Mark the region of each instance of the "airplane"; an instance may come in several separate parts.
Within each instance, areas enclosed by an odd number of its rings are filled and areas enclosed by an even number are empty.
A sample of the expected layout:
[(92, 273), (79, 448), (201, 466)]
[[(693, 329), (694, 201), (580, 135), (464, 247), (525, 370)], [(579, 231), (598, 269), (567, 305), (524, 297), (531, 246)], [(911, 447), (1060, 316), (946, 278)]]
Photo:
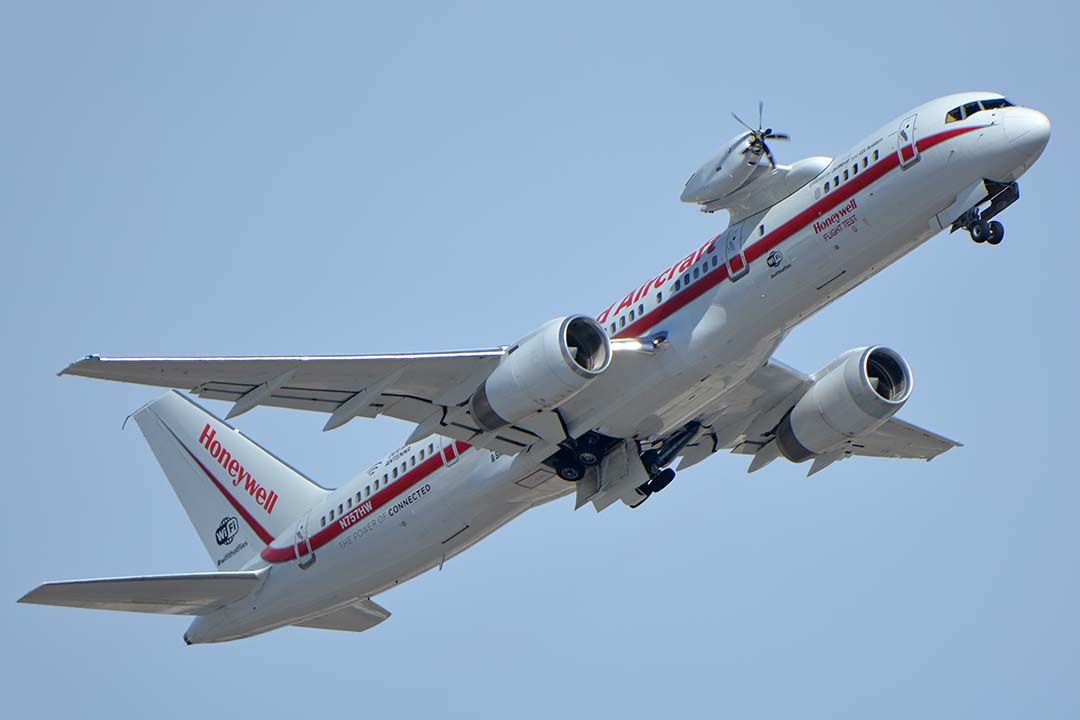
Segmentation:
[[(965, 230), (976, 244), (997, 245), (1005, 235), (997, 215), (1019, 198), (1018, 180), (1042, 154), (1050, 136), (1048, 117), (991, 92), (965, 92), (936, 99), (904, 112), (837, 155), (778, 164), (768, 143), (788, 138), (761, 123), (745, 128), (688, 179), (680, 198), (708, 213), (725, 210), (730, 220), (723, 231), (633, 287), (594, 317), (581, 314), (552, 319), (512, 345), (474, 351), (358, 356), (83, 358), (60, 374), (173, 388), (132, 414), (211, 557), (214, 572), (47, 582), (20, 598), (25, 603), (195, 616), (182, 639), (190, 645), (234, 640), (289, 626), (363, 632), (391, 615), (371, 598), (450, 559), (531, 508), (573, 494), (575, 509), (591, 504), (598, 513), (619, 502), (635, 509), (666, 488), (680, 472), (723, 450), (748, 457), (751, 473), (777, 459), (808, 464), (811, 475), (853, 455), (930, 460), (959, 444), (895, 417), (913, 392), (913, 375), (903, 356), (883, 344), (851, 349), (809, 375), (771, 357), (791, 328), (942, 231)], [(404, 444), (337, 489), (323, 488), (226, 422), (260, 405), (326, 413), (326, 431), (360, 418), (393, 417), (416, 425)], [(225, 419), (218, 419), (177, 388), (200, 398), (232, 402)]]

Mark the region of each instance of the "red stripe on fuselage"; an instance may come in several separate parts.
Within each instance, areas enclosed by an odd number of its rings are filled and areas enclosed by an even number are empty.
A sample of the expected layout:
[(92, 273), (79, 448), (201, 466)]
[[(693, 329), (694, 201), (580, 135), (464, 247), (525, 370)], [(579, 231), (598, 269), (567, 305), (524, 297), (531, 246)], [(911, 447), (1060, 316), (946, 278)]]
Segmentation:
[[(438, 452), (390, 482), (364, 502), (354, 506), (351, 510), (310, 536), (309, 541), (301, 544), (300, 557), (307, 555), (309, 551), (314, 552), (344, 533), (354, 528), (398, 497), (409, 492), (419, 483), (428, 478), (444, 465), (442, 452)], [(261, 552), (262, 560), (273, 563), (287, 562), (297, 558), (295, 546), (282, 547), (270, 545)], [(455, 441), (455, 451), (458, 456), (472, 446), (461, 441)], [(362, 512), (362, 508), (370, 502), (370, 509)], [(342, 524), (348, 519), (348, 524)]]
[[(797, 233), (815, 220), (848, 200), (857, 193), (898, 167), (900, 163), (898, 153), (890, 151), (876, 163), (868, 167), (852, 178), (753, 243), (743, 248), (747, 263), (751, 264)], [(666, 319), (683, 307), (718, 285), (728, 277), (727, 268), (723, 263), (698, 280), (679, 292), (617, 333), (616, 338), (635, 337)], [(923, 152), (947, 140), (986, 126), (975, 126), (948, 130), (916, 141), (916, 147)], [(722, 248), (716, 247), (714, 252), (722, 252)], [(844, 168), (833, 168), (835, 172)]]

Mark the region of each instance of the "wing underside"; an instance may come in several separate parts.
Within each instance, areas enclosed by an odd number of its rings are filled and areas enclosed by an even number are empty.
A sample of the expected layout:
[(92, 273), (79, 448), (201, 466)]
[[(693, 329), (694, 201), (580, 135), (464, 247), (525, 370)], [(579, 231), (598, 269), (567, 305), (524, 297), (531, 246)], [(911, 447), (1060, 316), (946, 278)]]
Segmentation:
[(541, 413), (492, 433), (482, 433), (465, 402), (506, 354), (505, 347), (488, 350), (400, 355), (168, 358), (115, 358), (88, 356), (64, 369), (60, 374), (182, 389), (203, 398), (233, 402), (230, 418), (260, 405), (326, 413), (330, 416), (324, 429), (337, 428), (355, 417), (371, 418), (384, 415), (410, 422), (436, 433), (507, 454), (515, 454), (543, 439), (554, 444), (565, 438), (562, 425), (552, 413)]
[[(695, 440), (682, 451), (679, 469), (685, 469), (721, 450), (729, 450), (735, 454), (754, 456), (749, 472), (762, 467), (770, 460), (767, 456), (776, 426), (810, 386), (810, 376), (771, 359), (741, 385), (736, 387), (703, 412), (703, 428)], [(931, 460), (952, 448), (960, 446), (957, 442), (894, 417), (872, 432), (850, 440), (840, 449), (826, 457), (817, 459), (810, 467), (811, 475), (838, 460), (853, 456)]]

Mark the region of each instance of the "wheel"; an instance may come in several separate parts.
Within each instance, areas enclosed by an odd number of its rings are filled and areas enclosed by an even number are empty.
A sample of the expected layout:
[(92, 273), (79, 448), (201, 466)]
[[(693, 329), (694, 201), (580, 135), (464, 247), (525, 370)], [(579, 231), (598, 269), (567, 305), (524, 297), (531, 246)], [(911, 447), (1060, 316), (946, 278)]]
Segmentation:
[(658, 493), (668, 486), (675, 477), (675, 471), (669, 468), (662, 471), (649, 482), (648, 486), (652, 493)]
[(576, 455), (577, 460), (582, 465), (587, 466), (594, 466), (600, 462), (600, 457), (594, 452), (590, 450), (579, 450)]
[(987, 242), (992, 245), (996, 245), (1000, 244), (1004, 237), (1004, 226), (996, 220), (989, 223)]
[(990, 232), (989, 226), (987, 222), (980, 220), (970, 226), (970, 234), (973, 241), (979, 243), (986, 241)]
[(576, 482), (582, 478), (584, 474), (584, 468), (576, 463), (564, 463), (558, 467), (556, 472), (561, 479), (572, 482)]

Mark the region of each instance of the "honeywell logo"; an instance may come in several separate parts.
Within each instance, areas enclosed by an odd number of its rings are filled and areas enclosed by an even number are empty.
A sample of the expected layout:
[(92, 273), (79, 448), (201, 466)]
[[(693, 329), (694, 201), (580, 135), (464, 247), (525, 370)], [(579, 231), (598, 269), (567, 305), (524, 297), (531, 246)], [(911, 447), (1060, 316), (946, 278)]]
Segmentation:
[(199, 439), (200, 444), (206, 449), (214, 460), (222, 467), (232, 480), (232, 485), (237, 488), (242, 487), (267, 514), (272, 513), (278, 499), (277, 493), (260, 485), (238, 460), (216, 439), (216, 431), (210, 425), (206, 424)]
[(813, 228), (815, 233), (819, 233), (838, 222), (848, 215), (854, 213), (856, 206), (856, 201), (853, 197), (848, 203), (841, 207), (835, 212), (823, 219), (813, 223)]

